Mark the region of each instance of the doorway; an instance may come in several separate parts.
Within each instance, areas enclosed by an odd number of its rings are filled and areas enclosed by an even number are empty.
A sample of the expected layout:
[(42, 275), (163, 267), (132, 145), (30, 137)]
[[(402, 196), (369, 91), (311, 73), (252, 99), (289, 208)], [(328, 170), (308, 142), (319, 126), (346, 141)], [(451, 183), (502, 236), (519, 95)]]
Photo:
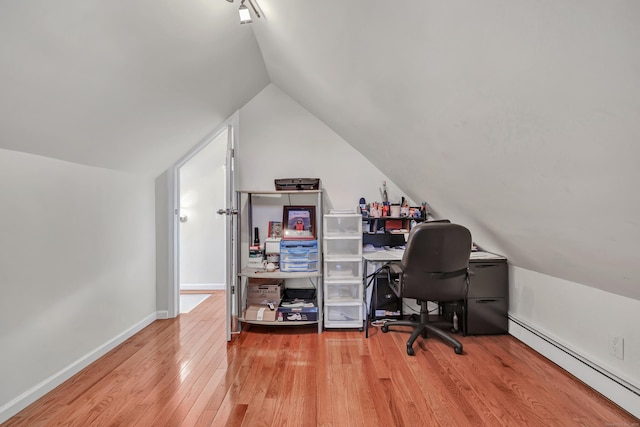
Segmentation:
[(224, 217), (215, 212), (225, 204), (225, 190), (226, 186), (225, 169), (227, 138), (226, 128), (207, 145), (178, 169), (180, 186), (179, 191), (180, 211), (179, 215), (180, 237), (179, 246), (180, 256), (179, 275), (181, 291), (196, 291), (221, 290), (225, 288), (225, 271), (224, 267), (225, 257), (225, 230)]
[[(171, 223), (169, 236), (171, 256), (168, 313), (168, 317), (177, 317), (180, 312), (180, 290), (187, 292), (206, 292), (222, 289), (226, 295), (227, 314), (233, 312), (231, 293), (235, 265), (232, 261), (233, 242), (235, 238), (233, 216), (227, 212), (234, 212), (234, 148), (237, 143), (237, 131), (240, 115), (237, 112), (201, 143), (195, 147), (171, 169), (169, 184), (173, 219)], [(230, 325), (227, 324), (227, 335), (230, 340)]]
[(178, 168), (179, 196), (180, 211), (179, 216), (179, 262), (180, 314), (187, 313), (216, 290), (224, 290), (226, 277), (225, 268), (226, 263), (225, 244), (225, 218), (215, 212), (225, 204), (225, 191), (226, 187), (225, 168), (228, 130), (225, 129), (185, 163)]

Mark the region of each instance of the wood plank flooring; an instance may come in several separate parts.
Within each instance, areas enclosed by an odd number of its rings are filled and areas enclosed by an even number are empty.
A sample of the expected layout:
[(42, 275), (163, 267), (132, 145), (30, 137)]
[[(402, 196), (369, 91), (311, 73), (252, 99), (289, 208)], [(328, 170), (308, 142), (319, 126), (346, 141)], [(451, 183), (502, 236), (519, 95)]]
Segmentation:
[(383, 333), (377, 328), (371, 328), (369, 340), (358, 330), (331, 330), (318, 335), (316, 327), (295, 328), (253, 327), (227, 343), (225, 339), (224, 299), (222, 290), (217, 292), (189, 313), (174, 319), (157, 321), (56, 389), (6, 422), (4, 426), (326, 426), (576, 426), (639, 425), (639, 421), (511, 336), (460, 337), (465, 349), (464, 355), (455, 355), (452, 349), (436, 338), (417, 339), (415, 357), (408, 357), (404, 349), (408, 332)]

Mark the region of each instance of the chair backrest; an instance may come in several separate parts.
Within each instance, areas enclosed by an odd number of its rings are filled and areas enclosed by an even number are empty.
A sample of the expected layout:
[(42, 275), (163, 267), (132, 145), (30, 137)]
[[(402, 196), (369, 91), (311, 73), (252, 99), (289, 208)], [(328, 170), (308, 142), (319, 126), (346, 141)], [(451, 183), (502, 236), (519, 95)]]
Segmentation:
[(471, 233), (466, 227), (456, 224), (437, 222), (439, 223), (423, 223), (416, 226), (410, 232), (402, 261), (402, 296), (427, 301), (451, 301), (465, 299), (468, 288), (467, 272), (472, 243)]

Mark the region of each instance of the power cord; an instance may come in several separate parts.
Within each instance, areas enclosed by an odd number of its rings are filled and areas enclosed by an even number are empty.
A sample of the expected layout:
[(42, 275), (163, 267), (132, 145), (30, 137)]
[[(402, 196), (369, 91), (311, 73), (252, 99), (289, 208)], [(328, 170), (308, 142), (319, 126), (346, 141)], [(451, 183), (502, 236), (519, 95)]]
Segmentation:
[(400, 319), (386, 318), (382, 318), (384, 319), (377, 319), (375, 320), (370, 323), (371, 325), (376, 327), (378, 326), (382, 326), (386, 323), (388, 322), (391, 323), (396, 321)]

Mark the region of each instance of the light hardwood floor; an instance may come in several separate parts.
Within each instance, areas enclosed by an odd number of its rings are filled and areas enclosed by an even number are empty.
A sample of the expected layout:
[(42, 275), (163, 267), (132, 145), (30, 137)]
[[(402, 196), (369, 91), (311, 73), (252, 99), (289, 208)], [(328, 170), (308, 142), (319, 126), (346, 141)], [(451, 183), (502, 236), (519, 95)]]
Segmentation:
[(406, 332), (384, 333), (373, 327), (368, 340), (358, 330), (331, 330), (317, 335), (317, 328), (251, 328), (229, 342), (225, 343), (224, 299), (221, 292), (216, 292), (191, 312), (176, 319), (157, 321), (7, 422), (6, 426), (40, 426), (57, 425), (80, 426), (354, 426), (571, 426), (640, 425), (638, 420), (510, 336), (460, 337), (466, 351), (460, 356), (436, 338), (418, 339), (415, 358), (405, 355)]

